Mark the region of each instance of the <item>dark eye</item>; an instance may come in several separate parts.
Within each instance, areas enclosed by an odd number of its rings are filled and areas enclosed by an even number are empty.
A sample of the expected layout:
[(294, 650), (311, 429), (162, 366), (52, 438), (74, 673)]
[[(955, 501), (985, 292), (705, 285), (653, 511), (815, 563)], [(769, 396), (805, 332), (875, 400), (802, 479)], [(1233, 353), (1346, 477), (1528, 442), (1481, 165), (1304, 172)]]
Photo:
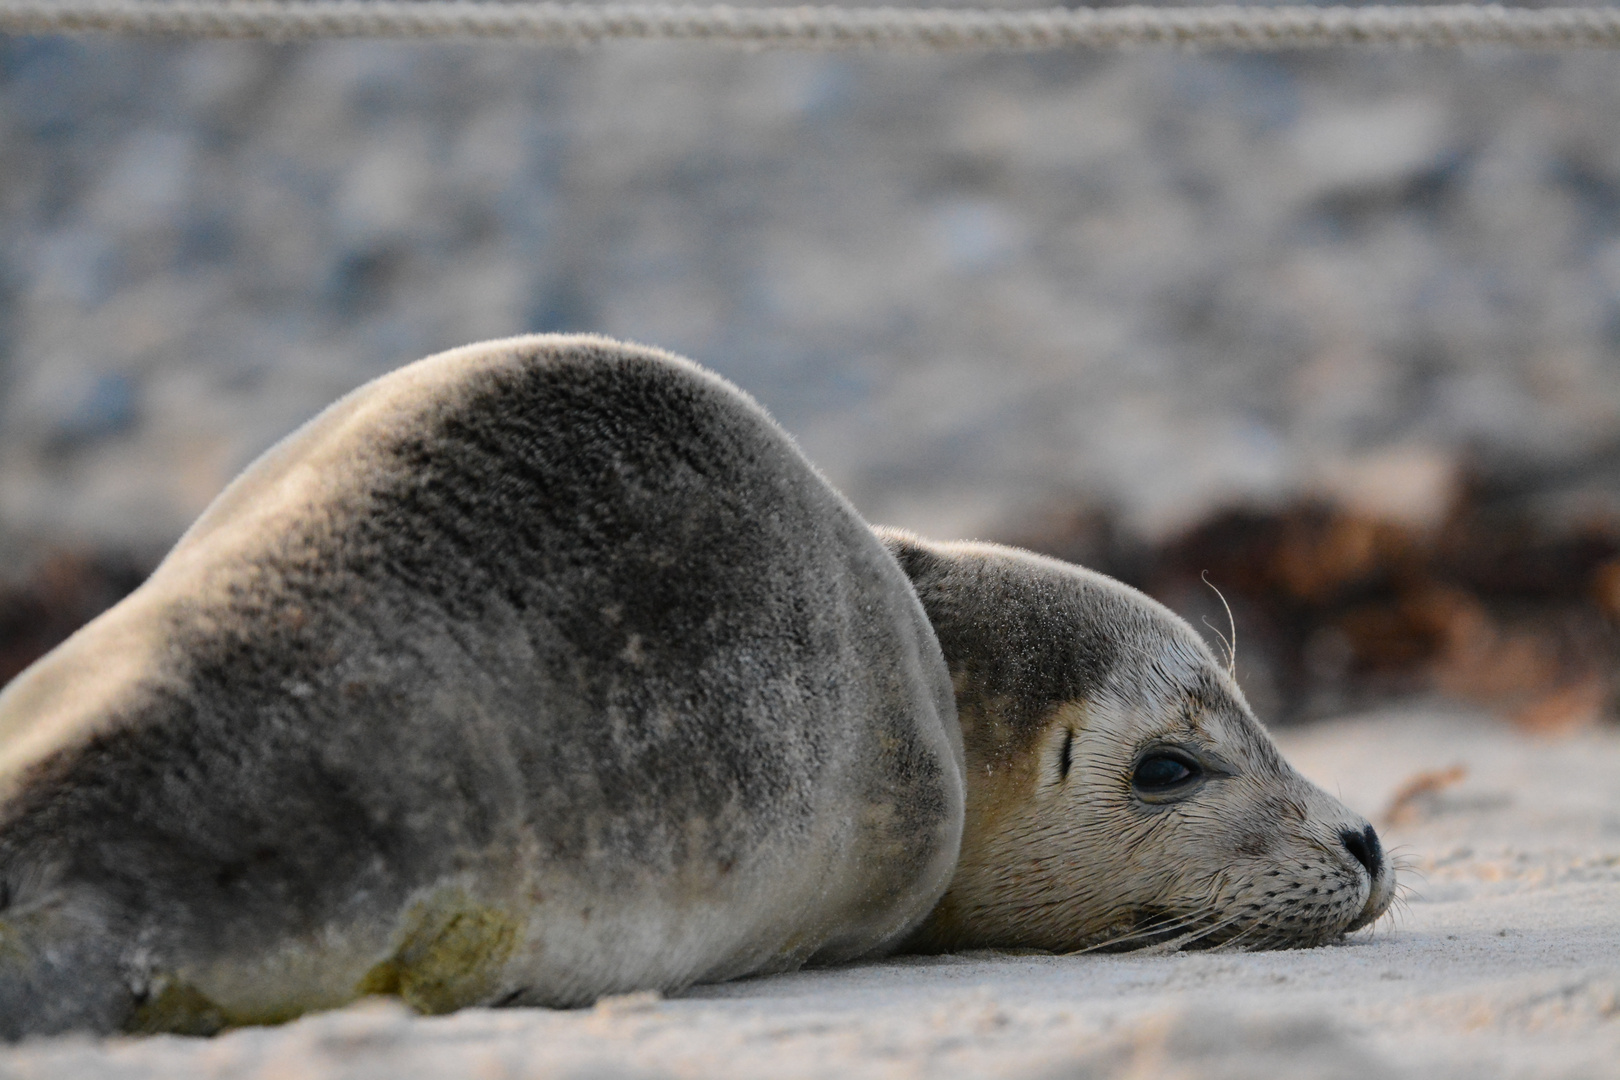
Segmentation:
[(1150, 754), (1138, 762), (1132, 777), (1132, 785), (1143, 793), (1160, 794), (1182, 786), (1202, 775), (1202, 770), (1196, 762), (1185, 756), (1161, 751)]

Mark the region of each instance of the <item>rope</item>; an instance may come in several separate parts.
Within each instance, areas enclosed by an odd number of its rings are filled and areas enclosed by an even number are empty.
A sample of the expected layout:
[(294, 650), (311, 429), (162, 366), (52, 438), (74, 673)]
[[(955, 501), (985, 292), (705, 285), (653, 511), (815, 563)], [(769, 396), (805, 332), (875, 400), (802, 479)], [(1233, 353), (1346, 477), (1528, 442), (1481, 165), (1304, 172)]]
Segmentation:
[(621, 3), (496, 2), (492, 0), (0, 0), (0, 34), (112, 33), (285, 41), (326, 37), (512, 41), (533, 44), (583, 44), (615, 39), (698, 41), (755, 47), (834, 48), (862, 47), (920, 50), (1040, 50), (1162, 45), (1249, 49), (1273, 49), (1368, 44), (1427, 46), (1501, 45), (1531, 48), (1620, 47), (1620, 7), (1522, 9), (1469, 5), (1404, 7), (1256, 7), (1061, 9), (1019, 11), (824, 7), (760, 8)]

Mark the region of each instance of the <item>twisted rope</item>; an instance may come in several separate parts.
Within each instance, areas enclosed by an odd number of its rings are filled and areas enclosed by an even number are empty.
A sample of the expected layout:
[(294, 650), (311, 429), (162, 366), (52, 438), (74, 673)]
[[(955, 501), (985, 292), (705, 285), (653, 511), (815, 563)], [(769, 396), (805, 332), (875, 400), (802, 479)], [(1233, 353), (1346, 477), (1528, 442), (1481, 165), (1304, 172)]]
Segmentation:
[(329, 37), (508, 41), (535, 44), (583, 44), (615, 39), (698, 41), (755, 47), (1021, 51), (1163, 45), (1248, 49), (1275, 49), (1365, 44), (1441, 46), (1500, 45), (1530, 48), (1620, 47), (1620, 7), (1524, 9), (1468, 5), (1408, 7), (1253, 7), (1062, 9), (1016, 11), (829, 7), (757, 8), (626, 3), (496, 2), (492, 0), (0, 0), (0, 34), (108, 33), (286, 41)]

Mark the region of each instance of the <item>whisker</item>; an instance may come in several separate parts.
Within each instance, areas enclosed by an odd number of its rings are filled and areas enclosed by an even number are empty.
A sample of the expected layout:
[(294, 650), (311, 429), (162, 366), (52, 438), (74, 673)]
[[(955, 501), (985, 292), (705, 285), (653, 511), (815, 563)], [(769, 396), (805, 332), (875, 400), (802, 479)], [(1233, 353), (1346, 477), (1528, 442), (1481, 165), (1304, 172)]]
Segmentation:
[[(1163, 955), (1184, 950), (1196, 943), (1231, 926), (1242, 918), (1239, 913), (1207, 923), (1211, 912), (1190, 913), (1171, 923), (1125, 934), (1087, 948), (1087, 952), (1103, 948), (1117, 947), (1133, 941), (1163, 936), (1170, 933), (1174, 936), (1144, 945), (1136, 951), (1146, 955)], [(1185, 933), (1176, 934), (1185, 928)]]
[(1196, 913), (1183, 915), (1161, 915), (1140, 924), (1128, 931), (1062, 955), (1081, 955), (1119, 946), (1135, 941), (1159, 937), (1165, 934), (1173, 934), (1195, 924), (1206, 916)]
[(1118, 949), (1136, 942), (1144, 942), (1160, 937), (1166, 933), (1173, 933), (1182, 927), (1172, 924), (1167, 924), (1123, 933), (1068, 952), (1062, 955), (1084, 955), (1106, 950)]
[(1235, 922), (1240, 917), (1235, 915), (1205, 927), (1196, 929), (1164, 943), (1146, 948), (1145, 952), (1166, 954), (1185, 950), (1191, 945), (1221, 930)]
[(1209, 951), (1214, 952), (1226, 952), (1247, 951), (1242, 939), (1260, 929), (1261, 924), (1256, 921), (1233, 936), (1212, 946)]
[[(1241, 914), (1235, 914), (1194, 935), (1190, 935), (1187, 941), (1182, 943), (1182, 949), (1237, 922), (1242, 918)], [(1257, 920), (1233, 936), (1212, 945), (1210, 951), (1220, 951), (1225, 950), (1238, 951), (1237, 944), (1246, 935), (1260, 927), (1261, 923)]]
[[(1235, 619), (1231, 609), (1222, 592), (1209, 579), (1207, 569), (1200, 574), (1203, 582), (1214, 591), (1223, 604), (1229, 619), (1230, 639), (1228, 639), (1212, 626), (1210, 627), (1222, 640), (1226, 644), (1228, 655), (1228, 662), (1227, 666), (1229, 676), (1235, 679), (1235, 656), (1236, 634)], [(1209, 625), (1207, 617), (1204, 624)]]

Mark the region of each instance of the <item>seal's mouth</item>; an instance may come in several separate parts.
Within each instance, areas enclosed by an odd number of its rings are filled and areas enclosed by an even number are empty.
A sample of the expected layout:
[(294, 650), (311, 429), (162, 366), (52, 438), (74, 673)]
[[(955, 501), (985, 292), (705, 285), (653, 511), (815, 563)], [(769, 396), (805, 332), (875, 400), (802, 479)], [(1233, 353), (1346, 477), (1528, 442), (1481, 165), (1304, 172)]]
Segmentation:
[(1392, 903), (1395, 893), (1395, 872), (1386, 860), (1379, 874), (1372, 879), (1368, 897), (1362, 909), (1345, 929), (1344, 933), (1351, 933), (1374, 923), (1386, 913)]

